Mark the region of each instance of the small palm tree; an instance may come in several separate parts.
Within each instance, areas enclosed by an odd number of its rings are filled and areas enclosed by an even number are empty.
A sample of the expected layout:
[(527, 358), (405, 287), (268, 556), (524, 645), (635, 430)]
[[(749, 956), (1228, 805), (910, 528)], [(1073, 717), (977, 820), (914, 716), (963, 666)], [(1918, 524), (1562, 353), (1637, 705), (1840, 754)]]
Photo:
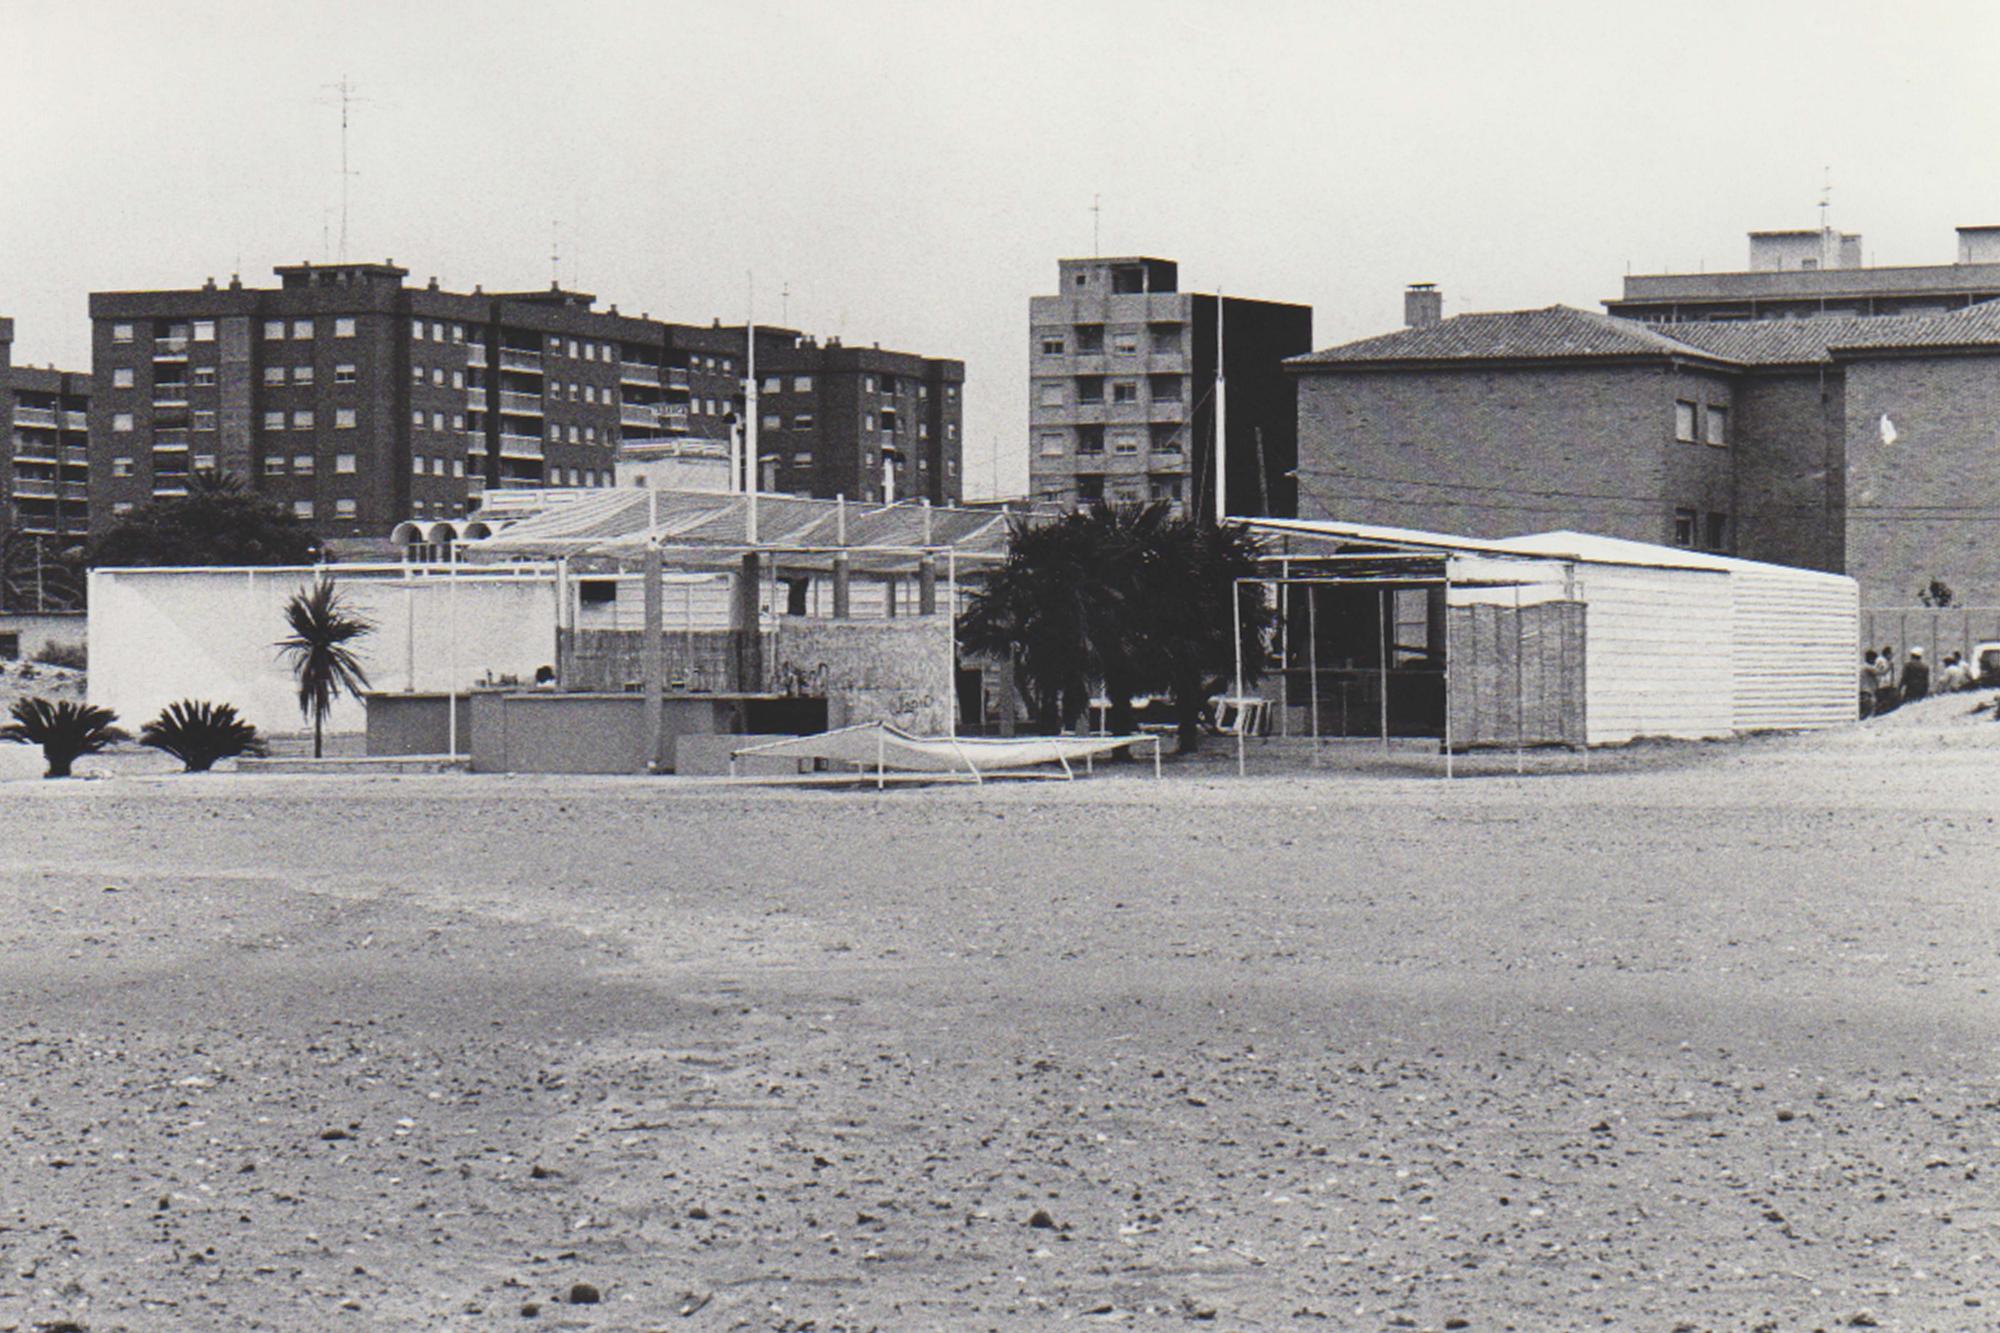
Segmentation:
[(139, 743), (160, 750), (181, 760), (187, 773), (208, 772), (219, 759), (265, 754), (266, 748), (255, 726), (241, 719), (233, 707), (226, 703), (218, 705), (190, 699), (171, 704), (156, 718), (143, 726)]
[(19, 698), (10, 708), (14, 721), (0, 729), (0, 740), (41, 746), (47, 766), (45, 778), (70, 778), (74, 761), (84, 755), (98, 753), (113, 744), (130, 739), (129, 734), (115, 725), (116, 715), (111, 710), (69, 700), (52, 701), (41, 697)]
[(310, 589), (295, 593), (286, 603), (285, 616), (292, 633), (275, 645), (288, 657), (297, 682), (297, 693), (302, 716), (313, 723), (315, 759), (323, 756), (323, 723), (342, 691), (356, 697), (369, 686), (366, 674), (350, 645), (373, 631), (373, 623), (352, 610), (331, 578), (322, 578)]

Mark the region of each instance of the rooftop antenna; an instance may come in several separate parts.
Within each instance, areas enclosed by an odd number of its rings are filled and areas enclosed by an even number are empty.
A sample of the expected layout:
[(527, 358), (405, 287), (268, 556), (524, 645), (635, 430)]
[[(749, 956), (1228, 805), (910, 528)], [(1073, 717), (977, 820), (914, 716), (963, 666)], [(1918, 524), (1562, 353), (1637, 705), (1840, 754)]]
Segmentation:
[(1830, 176), (1830, 166), (1823, 168), (1824, 173), (1822, 190), (1818, 206), (1820, 215), (1820, 228), (1823, 232), (1828, 229), (1831, 197), (1833, 187)]
[(551, 225), (552, 240), (550, 257), (551, 267), (552, 289), (560, 289), (560, 220), (552, 220)]
[(347, 260), (349, 221), (349, 179), (358, 173), (351, 171), (349, 165), (349, 133), (352, 108), (372, 100), (357, 95), (357, 87), (343, 74), (339, 82), (325, 86), (336, 94), (341, 116), (341, 192), (338, 261), (344, 264)]
[(789, 327), (789, 284), (787, 279), (781, 286), (781, 319), (780, 323), (782, 327)]
[(1101, 195), (1093, 193), (1093, 203), (1090, 210), (1093, 215), (1093, 245), (1092, 254), (1093, 258), (1098, 258), (1101, 254), (1100, 228), (1101, 220)]

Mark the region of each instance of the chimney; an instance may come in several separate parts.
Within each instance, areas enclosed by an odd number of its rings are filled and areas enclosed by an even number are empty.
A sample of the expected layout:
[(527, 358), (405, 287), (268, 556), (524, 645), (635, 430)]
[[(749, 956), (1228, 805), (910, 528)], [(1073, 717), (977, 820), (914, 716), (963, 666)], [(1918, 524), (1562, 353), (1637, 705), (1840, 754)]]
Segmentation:
[(1442, 320), (1442, 294), (1433, 283), (1411, 283), (1405, 291), (1405, 323), (1408, 328), (1424, 328), (1439, 324)]

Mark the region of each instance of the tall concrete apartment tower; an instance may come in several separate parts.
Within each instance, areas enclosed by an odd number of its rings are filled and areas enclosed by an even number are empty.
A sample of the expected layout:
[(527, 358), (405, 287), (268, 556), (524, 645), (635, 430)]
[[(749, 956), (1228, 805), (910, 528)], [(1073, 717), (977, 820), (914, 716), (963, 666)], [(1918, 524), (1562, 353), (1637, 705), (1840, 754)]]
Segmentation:
[(1030, 490), (1037, 499), (1072, 505), (1165, 499), (1182, 511), (1214, 513), (1216, 335), (1220, 321), (1226, 409), (1227, 503), (1231, 514), (1295, 516), (1297, 435), (1294, 383), (1281, 367), (1286, 358), (1311, 351), (1312, 313), (1310, 306), (1181, 292), (1174, 261), (1144, 257), (1060, 259), (1057, 294), (1031, 297)]
[(0, 458), (0, 539), (11, 531), (42, 540), (51, 551), (74, 545), (88, 534), (88, 415), (92, 387), (89, 375), (52, 369), (12, 365), (13, 321), (0, 317), (0, 422), (7, 423), (7, 448)]
[[(596, 297), (583, 292), (461, 293), (406, 285), (407, 270), (388, 262), (281, 266), (276, 289), (209, 283), (197, 290), (95, 293), (90, 298), (97, 394), (90, 419), (92, 522), (101, 528), (151, 498), (182, 495), (196, 472), (231, 474), (311, 525), (323, 537), (381, 537), (402, 521), (453, 518), (476, 509), (489, 488), (612, 486), (619, 451), (627, 446), (723, 453), (742, 420), (746, 335), (742, 326), (676, 324), (596, 309)], [(761, 406), (782, 418), (761, 443), (772, 483), (813, 495), (880, 491), (884, 453), (891, 453), (898, 495), (957, 498), (961, 364), (893, 353), (820, 348), (790, 329), (758, 329), (759, 373), (784, 376)]]

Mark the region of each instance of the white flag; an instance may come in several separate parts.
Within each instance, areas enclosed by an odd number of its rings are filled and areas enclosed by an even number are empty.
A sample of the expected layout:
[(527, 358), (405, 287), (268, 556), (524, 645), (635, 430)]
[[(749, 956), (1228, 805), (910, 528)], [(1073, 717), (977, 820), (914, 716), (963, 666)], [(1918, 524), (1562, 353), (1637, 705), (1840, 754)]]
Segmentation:
[(1880, 418), (1879, 427), (1881, 441), (1884, 446), (1890, 446), (1895, 444), (1898, 438), (1898, 433), (1896, 427), (1887, 413), (1883, 413)]

